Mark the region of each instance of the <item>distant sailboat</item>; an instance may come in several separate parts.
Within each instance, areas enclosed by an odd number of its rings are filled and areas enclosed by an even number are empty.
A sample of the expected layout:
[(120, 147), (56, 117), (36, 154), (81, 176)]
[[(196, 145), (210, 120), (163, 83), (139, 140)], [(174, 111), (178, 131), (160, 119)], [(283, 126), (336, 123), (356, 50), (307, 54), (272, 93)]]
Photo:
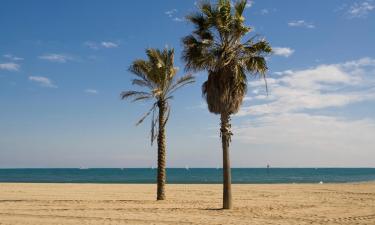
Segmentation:
[(185, 167), (186, 170), (189, 170), (189, 166), (187, 164)]

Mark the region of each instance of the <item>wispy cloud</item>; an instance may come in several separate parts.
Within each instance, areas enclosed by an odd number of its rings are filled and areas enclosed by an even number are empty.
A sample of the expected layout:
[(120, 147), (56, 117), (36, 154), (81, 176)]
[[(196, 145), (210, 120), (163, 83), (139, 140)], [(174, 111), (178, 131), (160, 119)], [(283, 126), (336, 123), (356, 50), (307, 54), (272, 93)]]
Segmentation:
[(262, 9), (260, 12), (261, 15), (264, 15), (269, 14), (269, 10), (267, 9)]
[(53, 83), (49, 78), (41, 76), (29, 76), (29, 79), (30, 81), (38, 83), (41, 86), (51, 88), (56, 88), (58, 87), (54, 84)]
[(83, 91), (85, 92), (85, 93), (94, 95), (98, 94), (98, 91), (95, 89), (87, 89)]
[(165, 12), (165, 13), (168, 17), (173, 18), (171, 17), (175, 16), (173, 15), (179, 11), (176, 9), (172, 9)]
[(103, 48), (115, 48), (119, 47), (119, 44), (116, 42), (108, 41), (96, 42), (92, 41), (88, 41), (84, 43), (85, 46), (92, 49), (97, 50)]
[(253, 6), (255, 2), (251, 0), (248, 0), (246, 4), (246, 8), (249, 8)]
[(14, 71), (19, 71), (20, 65), (12, 62), (7, 62), (9, 63), (0, 63), (0, 68), (1, 70)]
[(314, 24), (310, 22), (306, 22), (305, 20), (296, 20), (288, 22), (288, 26), (293, 27), (300, 27), (307, 28), (311, 29), (316, 27), (315, 26)]
[(177, 17), (173, 18), (173, 21), (177, 22), (181, 22), (185, 21), (185, 19), (181, 17)]
[(256, 14), (264, 16), (269, 14), (274, 13), (278, 11), (276, 8), (264, 8), (254, 13)]
[[(375, 132), (375, 121), (371, 119), (349, 119), (342, 117), (316, 115), (312, 115), (304, 113), (289, 113), (258, 118), (233, 127), (234, 134), (233, 138), (255, 147), (261, 145), (261, 149), (254, 149), (254, 152), (260, 152), (270, 149), (276, 149), (274, 157), (265, 156), (266, 161), (270, 160), (276, 162), (280, 165), (293, 166), (325, 166), (329, 165), (334, 166), (375, 166), (372, 160), (374, 156), (373, 147), (375, 143), (373, 136)], [(294, 157), (281, 157), (289, 154)]]
[(202, 100), (199, 104), (191, 106), (186, 107), (186, 109), (192, 110), (199, 109), (206, 109), (207, 107), (207, 103), (203, 101)]
[(349, 16), (349, 18), (365, 18), (369, 13), (375, 9), (375, 5), (373, 1), (367, 0), (368, 1), (356, 2), (349, 7), (347, 11), (347, 13)]
[(291, 56), (294, 52), (295, 50), (292, 49), (287, 47), (273, 47), (273, 51), (274, 55), (283, 56), (283, 57), (287, 57)]
[(52, 62), (65, 63), (68, 61), (72, 61), (73, 59), (73, 57), (63, 54), (45, 54), (41, 56), (39, 56), (40, 59), (45, 60)]
[(179, 12), (178, 11), (177, 9), (172, 9), (165, 12), (165, 13), (168, 17), (172, 19), (172, 21), (178, 22), (182, 22), (186, 20), (182, 17), (179, 17), (175, 15)]
[(84, 44), (84, 46), (88, 47), (88, 48), (96, 50), (99, 49), (99, 45), (95, 42), (90, 41), (86, 41)]
[(16, 61), (20, 61), (24, 59), (20, 57), (18, 57), (10, 54), (7, 54), (3, 55), (3, 57), (9, 60)]
[(119, 45), (113, 42), (105, 41), (103, 41), (102, 43), (101, 41), (101, 46), (103, 46), (105, 48), (117, 48), (118, 46)]

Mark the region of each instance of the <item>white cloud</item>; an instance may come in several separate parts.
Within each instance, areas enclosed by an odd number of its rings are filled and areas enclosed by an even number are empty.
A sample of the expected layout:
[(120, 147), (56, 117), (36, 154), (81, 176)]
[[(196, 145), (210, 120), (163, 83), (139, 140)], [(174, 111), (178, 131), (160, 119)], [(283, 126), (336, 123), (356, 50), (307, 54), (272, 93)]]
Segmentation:
[(99, 49), (100, 46), (95, 42), (89, 41), (87, 41), (83, 44), (87, 47), (95, 50)]
[(172, 21), (177, 22), (182, 22), (186, 20), (182, 17), (177, 17), (176, 15), (178, 11), (177, 9), (172, 9), (165, 12), (165, 13), (168, 17), (172, 19)]
[(250, 0), (248, 0), (246, 4), (246, 8), (249, 8), (253, 6), (254, 5), (254, 1)]
[(98, 91), (94, 89), (87, 89), (83, 91), (88, 94), (94, 94), (92, 95), (98, 94)]
[(66, 63), (68, 61), (72, 61), (73, 59), (72, 57), (67, 55), (61, 54), (45, 54), (41, 56), (38, 57), (41, 59), (46, 60), (51, 62)]
[[(291, 136), (295, 140), (299, 140), (294, 144), (305, 145), (315, 139), (324, 140), (331, 139), (337, 135), (342, 136), (341, 140), (348, 140), (348, 138), (344, 138), (344, 136), (354, 136), (351, 134), (363, 133), (362, 139), (366, 140), (370, 140), (373, 132), (364, 132), (362, 131), (369, 130), (375, 131), (375, 121), (370, 119), (351, 120), (349, 121), (344, 118), (338, 118), (330, 116), (315, 115), (311, 115), (304, 113), (287, 113), (274, 116), (266, 116), (254, 121), (249, 121), (244, 125), (237, 126), (235, 127), (237, 135), (246, 140), (253, 143), (255, 142), (264, 144), (272, 142), (278, 144), (289, 142)], [(269, 138), (271, 134), (273, 138)], [(329, 144), (332, 146), (333, 142)]]
[(373, 149), (375, 142), (373, 135), (375, 132), (375, 120), (371, 119), (364, 119), (352, 120), (338, 117), (317, 115), (311, 115), (303, 113), (288, 113), (262, 117), (252, 120), (237, 126), (233, 126), (234, 134), (233, 139), (242, 142), (247, 146), (250, 145), (254, 148), (260, 148), (252, 154), (262, 154), (258, 152), (266, 151), (265, 156), (259, 156), (259, 158), (264, 158), (271, 161), (271, 165), (274, 163), (280, 166), (300, 166), (304, 167), (309, 166), (351, 166), (355, 167), (362, 166), (375, 166), (373, 159), (375, 156)]
[(117, 48), (118, 46), (119, 45), (113, 42), (105, 41), (104, 41), (100, 43), (102, 44), (101, 45), (105, 48)]
[[(282, 72), (275, 72), (279, 77), (267, 79), (270, 92), (265, 102), (260, 103), (246, 107), (242, 108), (238, 115), (242, 116), (247, 115), (264, 115), (282, 113), (295, 113), (303, 110), (320, 109), (331, 107), (342, 107), (352, 103), (375, 99), (375, 59), (369, 58), (362, 59), (339, 64), (321, 65), (309, 69), (293, 71), (289, 70)], [(256, 81), (248, 84), (253, 88), (258, 89), (265, 84), (261, 81)], [(262, 93), (252, 93), (256, 95), (265, 95)], [(253, 95), (249, 97), (256, 99)]]
[(207, 103), (203, 101), (201, 101), (200, 104), (186, 107), (186, 109), (190, 109), (192, 110), (199, 109), (206, 109), (207, 107)]
[(186, 20), (184, 18), (176, 17), (172, 19), (174, 20), (172, 21), (178, 22), (182, 22)]
[(1, 70), (14, 71), (19, 71), (20, 66), (18, 66), (20, 65), (12, 62), (8, 62), (10, 63), (0, 63), (0, 68)]
[(367, 1), (357, 2), (350, 6), (347, 12), (350, 18), (363, 18), (367, 16), (371, 11), (375, 9), (375, 6), (373, 2), (368, 0)]
[(243, 100), (244, 102), (253, 100), (254, 98), (250, 96), (246, 96), (246, 98), (245, 96)]
[(269, 91), (268, 96), (266, 95), (263, 81), (249, 82), (250, 93), (246, 98), (245, 105), (238, 114), (235, 120), (241, 119), (241, 123), (233, 126), (234, 135), (233, 139), (239, 140), (239, 144), (251, 145), (256, 155), (263, 160), (270, 161), (278, 166), (375, 166), (373, 159), (375, 155), (373, 148), (375, 141), (373, 137), (375, 130), (375, 118), (371, 117), (367, 118), (360, 117), (356, 112), (356, 108), (348, 105), (355, 103), (360, 104), (367, 100), (369, 105), (373, 105), (375, 101), (375, 58), (363, 58), (362, 59), (336, 64), (324, 64), (301, 70), (288, 70), (281, 72), (275, 72), (276, 76), (268, 79)]
[(20, 61), (24, 59), (20, 57), (19, 57), (9, 54), (7, 54), (3, 55), (4, 58), (14, 61)]
[(30, 81), (38, 83), (41, 86), (51, 88), (56, 88), (58, 87), (54, 84), (53, 83), (49, 78), (40, 76), (29, 76), (29, 79)]
[(263, 9), (260, 11), (261, 15), (265, 15), (269, 13), (269, 10), (267, 9)]
[(103, 41), (99, 43), (97, 42), (90, 41), (86, 41), (83, 45), (94, 50), (97, 50), (103, 48), (115, 48), (119, 47), (119, 44), (114, 42), (108, 41)]
[(307, 22), (303, 20), (296, 20), (288, 22), (288, 26), (293, 27), (298, 27), (311, 28), (309, 29), (315, 28), (315, 25), (313, 23)]
[(179, 11), (176, 9), (172, 9), (165, 12), (165, 13), (168, 17), (173, 18), (171, 17), (175, 16), (173, 15)]
[(291, 56), (294, 52), (295, 50), (292, 49), (287, 47), (273, 47), (273, 53), (276, 55), (287, 57)]

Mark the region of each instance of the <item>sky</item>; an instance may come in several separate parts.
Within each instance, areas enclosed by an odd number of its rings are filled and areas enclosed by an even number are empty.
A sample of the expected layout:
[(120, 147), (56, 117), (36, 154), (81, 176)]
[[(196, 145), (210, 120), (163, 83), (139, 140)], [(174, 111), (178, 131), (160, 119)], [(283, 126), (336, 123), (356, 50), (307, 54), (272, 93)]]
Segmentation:
[[(185, 16), (197, 10), (194, 0), (132, 1), (69, 0), (59, 1), (37, 0), (33, 1), (0, 0), (0, 168), (121, 167), (150, 167), (156, 165), (156, 145), (150, 146), (150, 121), (135, 127), (136, 120), (151, 106), (147, 103), (135, 104), (120, 100), (120, 91), (133, 89), (130, 82), (132, 76), (127, 69), (133, 60), (146, 57), (144, 51), (148, 47), (161, 48), (167, 46), (175, 48), (175, 64), (180, 68), (179, 75), (187, 74), (180, 56), (182, 48), (181, 39), (192, 31), (193, 27), (185, 20)], [(300, 0), (255, 0), (248, 2), (245, 13), (246, 23), (254, 29), (247, 37), (257, 35), (269, 41), (275, 51), (268, 59), (268, 96), (262, 81), (249, 77), (248, 92), (240, 112), (232, 117), (233, 138), (231, 144), (231, 155), (232, 167), (264, 167), (269, 164), (273, 167), (375, 167), (375, 0)], [(219, 132), (219, 116), (209, 113), (205, 102), (201, 95), (201, 86), (208, 76), (205, 72), (195, 73), (196, 83), (179, 90), (171, 101), (172, 111), (167, 127), (167, 167), (222, 167), (222, 153)]]

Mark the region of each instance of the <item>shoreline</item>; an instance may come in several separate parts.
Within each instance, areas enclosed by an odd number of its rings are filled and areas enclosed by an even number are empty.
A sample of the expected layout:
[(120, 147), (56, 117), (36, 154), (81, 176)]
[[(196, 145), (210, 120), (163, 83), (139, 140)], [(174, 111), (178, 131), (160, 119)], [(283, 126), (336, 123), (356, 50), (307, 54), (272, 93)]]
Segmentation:
[[(39, 185), (48, 184), (54, 184), (58, 185), (62, 184), (73, 185), (156, 185), (156, 181), (155, 183), (109, 183), (102, 182), (104, 183), (84, 182), (6, 182), (0, 181), (0, 185), (3, 184), (41, 184)], [(367, 181), (349, 182), (334, 182), (312, 183), (308, 182), (300, 183), (292, 182), (294, 183), (232, 183), (232, 185), (337, 185), (354, 184), (352, 185), (359, 184), (374, 184), (375, 186), (375, 180), (371, 181)], [(166, 182), (167, 185), (222, 185), (222, 183), (170, 183)]]

